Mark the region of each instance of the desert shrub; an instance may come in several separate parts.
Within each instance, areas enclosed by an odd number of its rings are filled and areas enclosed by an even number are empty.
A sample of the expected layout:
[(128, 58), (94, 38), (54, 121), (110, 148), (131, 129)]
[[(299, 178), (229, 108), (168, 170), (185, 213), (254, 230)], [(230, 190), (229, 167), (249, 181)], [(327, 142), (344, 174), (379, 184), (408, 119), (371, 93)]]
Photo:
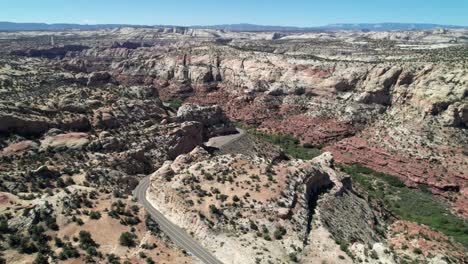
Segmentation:
[(33, 263), (34, 264), (47, 264), (49, 263), (48, 258), (47, 256), (41, 253), (38, 253)]
[(283, 226), (279, 225), (281, 226), (278, 226), (274, 232), (274, 235), (275, 239), (279, 240), (283, 238), (282, 237), (286, 234), (286, 230)]
[(77, 249), (73, 247), (71, 243), (67, 242), (69, 243), (64, 244), (62, 250), (59, 254), (58, 258), (61, 260), (65, 260), (71, 258), (77, 258), (81, 255), (80, 254)]
[(131, 217), (126, 217), (121, 219), (120, 222), (121, 224), (125, 225), (129, 225), (131, 226), (139, 224), (141, 222), (139, 218), (137, 217), (129, 216)]
[(90, 219), (92, 219), (96, 220), (101, 218), (101, 213), (96, 211), (91, 211), (89, 215)]
[(120, 245), (128, 247), (133, 247), (136, 245), (135, 238), (136, 240), (136, 235), (132, 233), (128, 232), (123, 232), (120, 236), (119, 240), (120, 244)]
[(290, 260), (293, 262), (299, 262), (298, 258), (296, 253), (292, 252), (294, 253), (290, 253), (289, 256)]
[(93, 240), (91, 234), (88, 232), (83, 230), (79, 232), (79, 237), (80, 247), (85, 250), (86, 250), (89, 248), (93, 247), (95, 248), (100, 246)]
[(119, 258), (119, 257), (114, 254), (108, 254), (107, 257), (108, 262), (111, 264), (118, 264), (120, 263)]
[(216, 207), (216, 205), (212, 204), (210, 204), (209, 207), (211, 214), (218, 215), (222, 215), (222, 214), (221, 210)]

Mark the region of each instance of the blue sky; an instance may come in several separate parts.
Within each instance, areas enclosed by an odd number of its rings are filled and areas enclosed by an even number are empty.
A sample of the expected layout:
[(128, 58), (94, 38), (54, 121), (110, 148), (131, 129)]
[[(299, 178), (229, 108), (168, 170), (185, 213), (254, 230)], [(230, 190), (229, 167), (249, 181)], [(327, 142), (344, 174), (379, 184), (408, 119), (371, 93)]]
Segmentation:
[(170, 0), (164, 1), (152, 0), (17, 0), (0, 1), (0, 21), (24, 22), (69, 23), (95, 24), (112, 23), (144, 24), (151, 25), (160, 24), (183, 25), (203, 25), (241, 23), (299, 26), (315, 26), (333, 23), (367, 23), (390, 22), (448, 24), (468, 26), (468, 0), (319, 0), (288, 0), (284, 1), (274, 0), (217, 0)]

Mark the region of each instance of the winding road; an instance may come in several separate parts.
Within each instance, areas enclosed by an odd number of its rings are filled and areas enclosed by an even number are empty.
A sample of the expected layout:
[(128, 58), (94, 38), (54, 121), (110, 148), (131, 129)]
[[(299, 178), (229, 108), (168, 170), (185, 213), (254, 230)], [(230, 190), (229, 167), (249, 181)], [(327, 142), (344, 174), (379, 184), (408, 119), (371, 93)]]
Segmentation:
[[(151, 216), (159, 225), (160, 229), (166, 234), (178, 245), (198, 258), (205, 263), (212, 264), (222, 264), (211, 252), (204, 248), (201, 244), (179, 227), (170, 221), (160, 212), (153, 207), (146, 197), (147, 189), (149, 188), (150, 182), (149, 176), (147, 176), (141, 180), (133, 192), (133, 194), (143, 206)], [(219, 148), (238, 139), (245, 134), (245, 131), (241, 129), (237, 129), (239, 133), (211, 138), (206, 143), (207, 146)]]
[(232, 134), (223, 136), (213, 137), (208, 140), (205, 144), (207, 146), (211, 147), (222, 148), (223, 146), (228, 144), (238, 139), (244, 135), (246, 133), (245, 130), (238, 128), (236, 128), (238, 132), (237, 134)]

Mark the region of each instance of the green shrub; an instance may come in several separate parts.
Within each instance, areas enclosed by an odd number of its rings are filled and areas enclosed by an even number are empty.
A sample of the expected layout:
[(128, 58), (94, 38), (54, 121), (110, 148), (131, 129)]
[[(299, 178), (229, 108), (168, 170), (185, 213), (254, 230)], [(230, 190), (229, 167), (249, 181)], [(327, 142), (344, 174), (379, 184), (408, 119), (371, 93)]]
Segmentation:
[(178, 98), (174, 98), (167, 101), (167, 102), (169, 105), (169, 107), (177, 111), (182, 105), (183, 104), (183, 100), (182, 100)]
[(100, 246), (92, 239), (92, 238), (90, 233), (82, 230), (82, 231), (79, 232), (79, 235), (80, 247), (85, 250), (92, 247), (95, 248)]
[(267, 141), (273, 144), (280, 146), (286, 154), (294, 158), (308, 160), (313, 158), (321, 154), (321, 150), (313, 145), (307, 143), (301, 146), (299, 139), (296, 138), (290, 135), (284, 134), (268, 134), (259, 132), (253, 129), (249, 129), (248, 132), (259, 138)]
[(128, 232), (123, 232), (120, 236), (119, 240), (120, 244), (120, 245), (128, 247), (133, 247), (136, 245), (135, 238), (136, 240), (136, 235), (132, 233)]
[(92, 219), (96, 220), (101, 218), (101, 213), (96, 211), (92, 211), (91, 213), (90, 211), (89, 217), (90, 215), (90, 219)]
[(298, 258), (296, 253), (291, 253), (290, 252), (289, 257), (292, 262), (299, 262)]
[(221, 210), (216, 207), (216, 205), (212, 204), (210, 204), (209, 207), (211, 214), (218, 215), (222, 215), (222, 214)]
[(453, 238), (467, 247), (468, 245), (468, 223), (450, 212), (450, 206), (441, 200), (435, 198), (431, 193), (426, 190), (414, 189), (407, 188), (399, 178), (386, 174), (376, 172), (368, 168), (357, 165), (350, 166), (340, 166), (340, 168), (350, 175), (355, 183), (366, 189), (370, 196), (372, 198), (381, 200), (386, 208), (403, 219), (421, 224), (424, 224)]
[(278, 226), (274, 232), (274, 236), (276, 240), (278, 240), (282, 239), (282, 238), (286, 233), (286, 229), (282, 226)]
[(120, 263), (119, 258), (119, 257), (114, 254), (109, 254), (107, 257), (108, 262), (111, 264), (118, 264)]
[(38, 253), (33, 263), (34, 264), (47, 264), (49, 263), (48, 258), (47, 256), (41, 253)]
[(65, 260), (71, 258), (78, 258), (80, 255), (77, 249), (73, 247), (71, 243), (67, 242), (69, 243), (64, 244), (63, 247), (62, 252), (60, 252), (59, 256), (58, 256), (60, 260)]

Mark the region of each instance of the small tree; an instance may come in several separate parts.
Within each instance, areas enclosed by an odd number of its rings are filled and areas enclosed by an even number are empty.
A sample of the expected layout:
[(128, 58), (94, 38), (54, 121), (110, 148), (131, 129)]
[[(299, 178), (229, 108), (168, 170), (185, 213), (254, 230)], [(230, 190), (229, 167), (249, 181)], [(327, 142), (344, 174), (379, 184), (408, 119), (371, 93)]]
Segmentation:
[(119, 258), (119, 257), (114, 254), (109, 254), (107, 257), (108, 262), (111, 264), (118, 264), (120, 263)]
[(221, 215), (223, 213), (220, 211), (221, 210), (217, 208), (216, 205), (212, 204), (210, 204), (209, 207), (211, 214), (217, 215)]
[(48, 257), (42, 254), (43, 253), (38, 253), (33, 263), (36, 264), (46, 264), (50, 263), (48, 261)]
[(79, 232), (79, 235), (80, 247), (85, 250), (92, 247), (94, 248), (99, 246), (92, 238), (90, 233), (82, 230), (82, 231)]
[(130, 247), (134, 247), (136, 245), (135, 241), (136, 235), (132, 233), (128, 232), (123, 232), (120, 236), (119, 241), (122, 246)]

